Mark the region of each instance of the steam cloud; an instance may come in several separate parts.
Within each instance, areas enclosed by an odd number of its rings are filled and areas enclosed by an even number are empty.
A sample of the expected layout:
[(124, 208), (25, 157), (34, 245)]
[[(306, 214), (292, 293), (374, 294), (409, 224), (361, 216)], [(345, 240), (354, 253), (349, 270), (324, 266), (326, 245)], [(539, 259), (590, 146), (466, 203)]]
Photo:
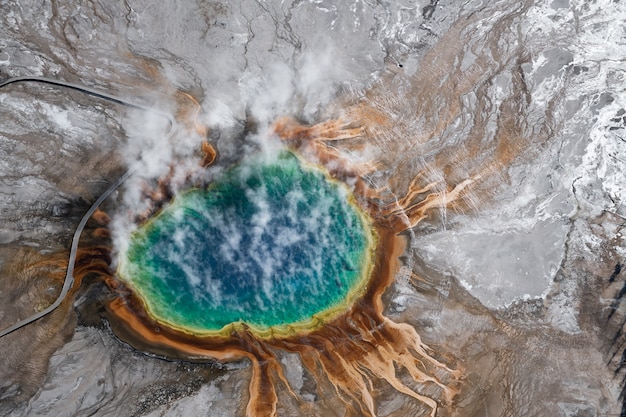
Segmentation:
[[(318, 118), (336, 94), (339, 87), (351, 84), (349, 71), (350, 57), (340, 55), (340, 51), (328, 43), (320, 43), (292, 59), (280, 61), (276, 60), (263, 65), (251, 66), (227, 90), (220, 86), (207, 93), (195, 122), (208, 126), (212, 132), (224, 132), (219, 140), (218, 151), (225, 150), (240, 156), (261, 151), (271, 155), (284, 146), (269, 131), (271, 124), (279, 117), (288, 115), (311, 121)], [(122, 150), (128, 167), (133, 173), (124, 185), (121, 205), (114, 214), (111, 227), (115, 251), (119, 255), (127, 250), (130, 236), (136, 227), (135, 217), (149, 209), (154, 203), (146, 194), (146, 189), (154, 186), (161, 179), (168, 177), (169, 185), (175, 194), (179, 187), (189, 186), (190, 179), (206, 182), (220, 173), (226, 167), (218, 162), (206, 172), (199, 171), (197, 153), (204, 138), (196, 132), (182, 127), (180, 122), (168, 135), (169, 122), (165, 116), (155, 112), (131, 111), (124, 123), (128, 139)], [(161, 111), (175, 117), (177, 104), (174, 96), (167, 99), (156, 99), (156, 107)], [(234, 145), (236, 138), (231, 135), (241, 135), (241, 126), (245, 125), (246, 119), (254, 121), (256, 128), (254, 132), (246, 132), (246, 138)], [(221, 250), (224, 256), (229, 256), (224, 245), (236, 245), (237, 231), (230, 231), (231, 241), (223, 243)], [(170, 85), (178, 85), (174, 72), (167, 72)], [(285, 239), (289, 239), (289, 233), (285, 231)]]

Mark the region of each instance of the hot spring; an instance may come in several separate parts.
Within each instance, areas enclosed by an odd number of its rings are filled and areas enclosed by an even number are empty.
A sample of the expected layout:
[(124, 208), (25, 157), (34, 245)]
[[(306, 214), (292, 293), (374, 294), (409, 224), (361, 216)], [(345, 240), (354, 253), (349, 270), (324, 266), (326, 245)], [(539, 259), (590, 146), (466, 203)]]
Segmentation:
[(375, 240), (368, 215), (360, 209), (347, 186), (333, 179), (321, 168), (304, 163), (291, 152), (283, 151), (272, 155), (263, 154), (251, 157), (228, 169), (214, 182), (205, 188), (194, 188), (178, 193), (171, 203), (143, 224), (132, 234), (127, 250), (120, 255), (118, 275), (136, 294), (152, 318), (173, 329), (197, 335), (227, 335), (236, 327), (246, 326), (259, 336), (288, 334), (314, 329), (345, 310), (362, 294), (370, 276)]

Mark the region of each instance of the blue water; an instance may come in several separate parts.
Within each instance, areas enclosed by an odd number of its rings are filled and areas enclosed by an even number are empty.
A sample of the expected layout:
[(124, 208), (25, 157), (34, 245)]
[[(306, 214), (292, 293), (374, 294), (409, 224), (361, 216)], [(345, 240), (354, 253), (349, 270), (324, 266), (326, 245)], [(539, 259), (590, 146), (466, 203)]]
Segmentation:
[(303, 166), (294, 154), (283, 152), (268, 160), (266, 156), (253, 157), (228, 171), (207, 189), (194, 189), (178, 195), (172, 203), (133, 235), (127, 252), (121, 256), (119, 275), (140, 294), (153, 317), (177, 327), (196, 332), (218, 331), (230, 323), (244, 322), (258, 329), (305, 322), (314, 315), (344, 303), (367, 278), (372, 238), (367, 219), (349, 200), (350, 194), (346, 187), (331, 180), (319, 169)]

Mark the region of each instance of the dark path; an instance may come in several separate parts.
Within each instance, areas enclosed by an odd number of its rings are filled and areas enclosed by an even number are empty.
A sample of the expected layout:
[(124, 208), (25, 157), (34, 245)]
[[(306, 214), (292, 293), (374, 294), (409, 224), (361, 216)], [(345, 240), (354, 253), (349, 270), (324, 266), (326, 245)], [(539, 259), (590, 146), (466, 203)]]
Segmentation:
[[(45, 309), (7, 328), (0, 331), (0, 338), (46, 315), (51, 312), (61, 304), (74, 284), (74, 278), (73, 274), (77, 250), (81, 234), (88, 220), (96, 210), (109, 196), (114, 191), (130, 176), (131, 171), (128, 171), (119, 178), (95, 201), (87, 212), (83, 216), (73, 236), (65, 279), (61, 292), (55, 301)], [(0, 82), (0, 88), (13, 84), (21, 82), (32, 82), (52, 85), (67, 88), (128, 107), (134, 108), (158, 114), (162, 116), (168, 120), (170, 124), (168, 135), (171, 135), (175, 129), (176, 123), (172, 116), (155, 109), (143, 106), (104, 92), (84, 86), (72, 83), (41, 77), (15, 77)]]

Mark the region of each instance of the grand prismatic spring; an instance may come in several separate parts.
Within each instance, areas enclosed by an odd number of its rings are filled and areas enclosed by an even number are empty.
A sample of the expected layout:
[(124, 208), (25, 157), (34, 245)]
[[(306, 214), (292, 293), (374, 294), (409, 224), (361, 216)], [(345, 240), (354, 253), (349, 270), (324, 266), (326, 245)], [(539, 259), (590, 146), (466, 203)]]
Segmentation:
[(285, 153), (265, 161), (262, 157), (251, 158), (233, 169), (206, 190), (192, 190), (178, 195), (174, 202), (136, 232), (118, 270), (119, 276), (139, 292), (147, 308), (155, 318), (173, 327), (196, 334), (231, 333), (236, 325), (248, 327), (259, 335), (289, 334), (318, 327), (338, 310), (350, 306), (368, 281), (375, 237), (371, 234), (369, 220), (349, 199), (348, 189), (332, 183), (321, 171), (303, 170), (295, 156)]
[[(122, 338), (141, 349), (173, 358), (234, 360), (246, 357), (254, 364), (246, 415), (277, 415), (277, 386), (283, 386), (294, 396), (276, 351), (299, 353), (306, 368), (316, 375), (322, 370), (332, 387), (342, 393), (347, 415), (376, 415), (369, 374), (375, 375), (422, 404), (434, 416), (438, 402), (406, 385), (397, 375), (396, 366), (406, 370), (413, 379), (431, 386), (443, 401), (450, 401), (454, 391), (444, 383), (454, 383), (459, 374), (430, 356), (413, 327), (392, 322), (382, 315), (381, 295), (396, 273), (406, 242), (399, 234), (411, 224), (415, 224), (432, 208), (457, 199), (465, 183), (448, 193), (433, 196), (421, 202), (413, 200), (422, 193), (418, 188), (404, 201), (381, 205), (376, 193), (364, 184), (359, 173), (370, 164), (351, 164), (326, 145), (324, 141), (344, 141), (364, 135), (364, 129), (350, 126), (345, 120), (334, 120), (314, 126), (305, 126), (285, 117), (275, 123), (269, 140), (282, 142), (232, 165), (202, 188), (194, 187), (172, 194), (168, 180), (159, 181), (160, 190), (147, 193), (153, 196), (173, 196), (172, 203), (143, 217), (120, 258), (117, 274), (105, 279), (120, 294), (108, 307), (114, 328)], [(204, 142), (202, 162), (217, 154), (211, 145)]]
[(626, 3), (612, 0), (397, 0), (276, 0), (198, 1), (2, 0), (0, 8), (0, 417), (67, 416), (353, 417), (626, 416), (626, 204)]

